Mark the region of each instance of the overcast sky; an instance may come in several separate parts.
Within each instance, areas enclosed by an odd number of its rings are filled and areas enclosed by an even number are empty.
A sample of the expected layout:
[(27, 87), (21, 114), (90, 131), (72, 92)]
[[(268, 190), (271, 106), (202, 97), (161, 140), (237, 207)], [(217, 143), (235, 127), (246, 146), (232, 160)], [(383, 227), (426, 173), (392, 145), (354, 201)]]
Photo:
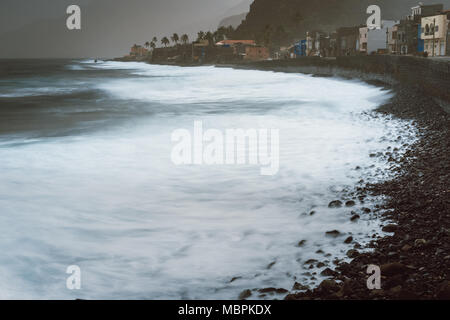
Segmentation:
[[(157, 35), (159, 40), (162, 36), (169, 36), (175, 32), (193, 35), (200, 30), (206, 31), (215, 29), (222, 18), (247, 11), (252, 0), (0, 0), (0, 58), (85, 57), (112, 57), (124, 55), (134, 43), (142, 43)], [(76, 4), (80, 6), (82, 11), (82, 31), (69, 31), (66, 27), (66, 8), (71, 4)]]

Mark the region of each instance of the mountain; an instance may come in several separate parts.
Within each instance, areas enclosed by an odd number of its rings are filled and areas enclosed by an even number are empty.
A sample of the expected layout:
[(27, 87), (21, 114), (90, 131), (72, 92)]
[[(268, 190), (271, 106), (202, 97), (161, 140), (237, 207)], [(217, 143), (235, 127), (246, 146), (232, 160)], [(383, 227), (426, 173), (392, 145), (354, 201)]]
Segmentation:
[(233, 28), (237, 28), (242, 22), (245, 19), (248, 12), (244, 12), (246, 13), (243, 13), (222, 19), (219, 24), (218, 27), (227, 27), (232, 26)]
[[(250, 7), (250, 11), (246, 18), (238, 28), (236, 33), (235, 38), (252, 38), (260, 41), (269, 33), (282, 44), (287, 44), (295, 40), (303, 39), (307, 30), (319, 29), (325, 31), (332, 31), (339, 27), (346, 26), (356, 26), (361, 24), (365, 24), (368, 16), (365, 11), (369, 5), (375, 4), (380, 6), (383, 19), (399, 20), (410, 13), (412, 7), (418, 5), (418, 0), (317, 0), (313, 1), (309, 0), (255, 0)], [(444, 3), (444, 8), (449, 8), (450, 4), (450, 0), (429, 1), (423, 0), (424, 4)]]

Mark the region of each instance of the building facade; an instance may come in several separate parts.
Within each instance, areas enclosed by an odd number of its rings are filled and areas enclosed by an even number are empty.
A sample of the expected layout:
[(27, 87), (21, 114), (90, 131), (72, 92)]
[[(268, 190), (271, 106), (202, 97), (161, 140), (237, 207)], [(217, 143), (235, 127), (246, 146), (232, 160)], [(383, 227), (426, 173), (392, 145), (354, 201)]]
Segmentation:
[(395, 43), (394, 39), (397, 35), (397, 28), (394, 29), (394, 26), (398, 24), (400, 21), (383, 20), (380, 29), (371, 29), (364, 27), (359, 28), (359, 36), (361, 45), (360, 47), (360, 51), (369, 54), (373, 54), (385, 52), (388, 52), (392, 45), (392, 49), (395, 47)]
[(247, 46), (245, 50), (246, 50), (246, 53), (244, 59), (253, 61), (266, 60), (270, 58), (270, 52), (268, 48), (260, 46)]
[(421, 23), (422, 17), (437, 15), (443, 11), (443, 4), (425, 5), (422, 4), (411, 8), (411, 15), (406, 18), (409, 20), (416, 26), (415, 32), (416, 31), (417, 42), (416, 51), (418, 53), (424, 53), (424, 41), (421, 37), (422, 24)]
[(421, 38), (424, 42), (424, 51), (430, 56), (444, 56), (449, 54), (449, 31), (450, 15), (450, 11), (446, 11), (441, 14), (432, 16), (422, 17), (421, 20)]
[(360, 53), (360, 27), (344, 27), (338, 29), (336, 36), (337, 51), (337, 55), (341, 56), (350, 55), (355, 55)]
[(330, 39), (329, 35), (321, 31), (313, 31), (307, 32), (306, 39), (306, 56), (329, 56)]

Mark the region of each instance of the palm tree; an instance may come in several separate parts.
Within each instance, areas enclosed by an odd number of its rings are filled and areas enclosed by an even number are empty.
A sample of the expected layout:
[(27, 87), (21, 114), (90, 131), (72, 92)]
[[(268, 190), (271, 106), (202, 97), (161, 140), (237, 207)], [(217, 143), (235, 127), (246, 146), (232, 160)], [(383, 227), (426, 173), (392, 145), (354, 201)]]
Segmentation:
[(202, 40), (204, 40), (205, 34), (203, 31), (199, 31), (197, 35), (197, 41)]
[(150, 42), (148, 41), (146, 42), (145, 42), (144, 46), (148, 49), (150, 46)]
[(189, 41), (189, 38), (187, 34), (183, 34), (181, 37), (181, 40), (185, 46)]
[(157, 37), (155, 35), (152, 40), (152, 42), (157, 43), (158, 41)]
[(150, 46), (152, 49), (153, 51), (156, 47), (156, 43), (152, 41), (150, 44)]
[(214, 43), (214, 39), (213, 34), (209, 31), (205, 34), (204, 39), (207, 40), (208, 40), (210, 46), (211, 45)]
[(227, 39), (232, 39), (233, 37), (234, 31), (235, 31), (233, 27), (233, 26), (230, 25), (230, 26), (226, 28), (226, 32), (225, 35)]
[(177, 33), (174, 33), (171, 38), (172, 42), (174, 42), (177, 46), (179, 39), (179, 37)]
[(170, 42), (168, 38), (167, 37), (163, 37), (161, 40), (161, 42), (166, 48), (167, 46)]

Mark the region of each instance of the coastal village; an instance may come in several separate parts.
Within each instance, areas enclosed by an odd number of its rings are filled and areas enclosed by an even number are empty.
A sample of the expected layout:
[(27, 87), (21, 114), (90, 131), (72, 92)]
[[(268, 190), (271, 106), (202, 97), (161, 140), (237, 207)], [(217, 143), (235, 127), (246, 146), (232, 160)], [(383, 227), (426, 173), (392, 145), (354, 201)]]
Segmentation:
[(158, 38), (156, 37), (142, 45), (135, 44), (131, 49), (130, 54), (121, 59), (126, 60), (139, 60), (160, 63), (227, 63), (241, 61), (252, 61), (294, 59), (305, 57), (327, 57), (350, 56), (379, 55), (407, 55), (425, 57), (441, 57), (450, 56), (450, 11), (441, 4), (424, 5), (420, 3), (410, 9), (410, 14), (398, 20), (382, 20), (379, 28), (372, 29), (364, 25), (342, 27), (332, 32), (326, 32), (319, 30), (311, 30), (298, 37), (297, 41), (287, 46), (275, 46), (273, 36), (269, 35), (263, 39), (235, 39), (233, 27), (221, 27), (215, 32), (199, 32), (195, 41), (189, 42), (188, 35), (173, 34), (170, 38), (164, 37), (159, 40), (162, 46), (158, 48)]

